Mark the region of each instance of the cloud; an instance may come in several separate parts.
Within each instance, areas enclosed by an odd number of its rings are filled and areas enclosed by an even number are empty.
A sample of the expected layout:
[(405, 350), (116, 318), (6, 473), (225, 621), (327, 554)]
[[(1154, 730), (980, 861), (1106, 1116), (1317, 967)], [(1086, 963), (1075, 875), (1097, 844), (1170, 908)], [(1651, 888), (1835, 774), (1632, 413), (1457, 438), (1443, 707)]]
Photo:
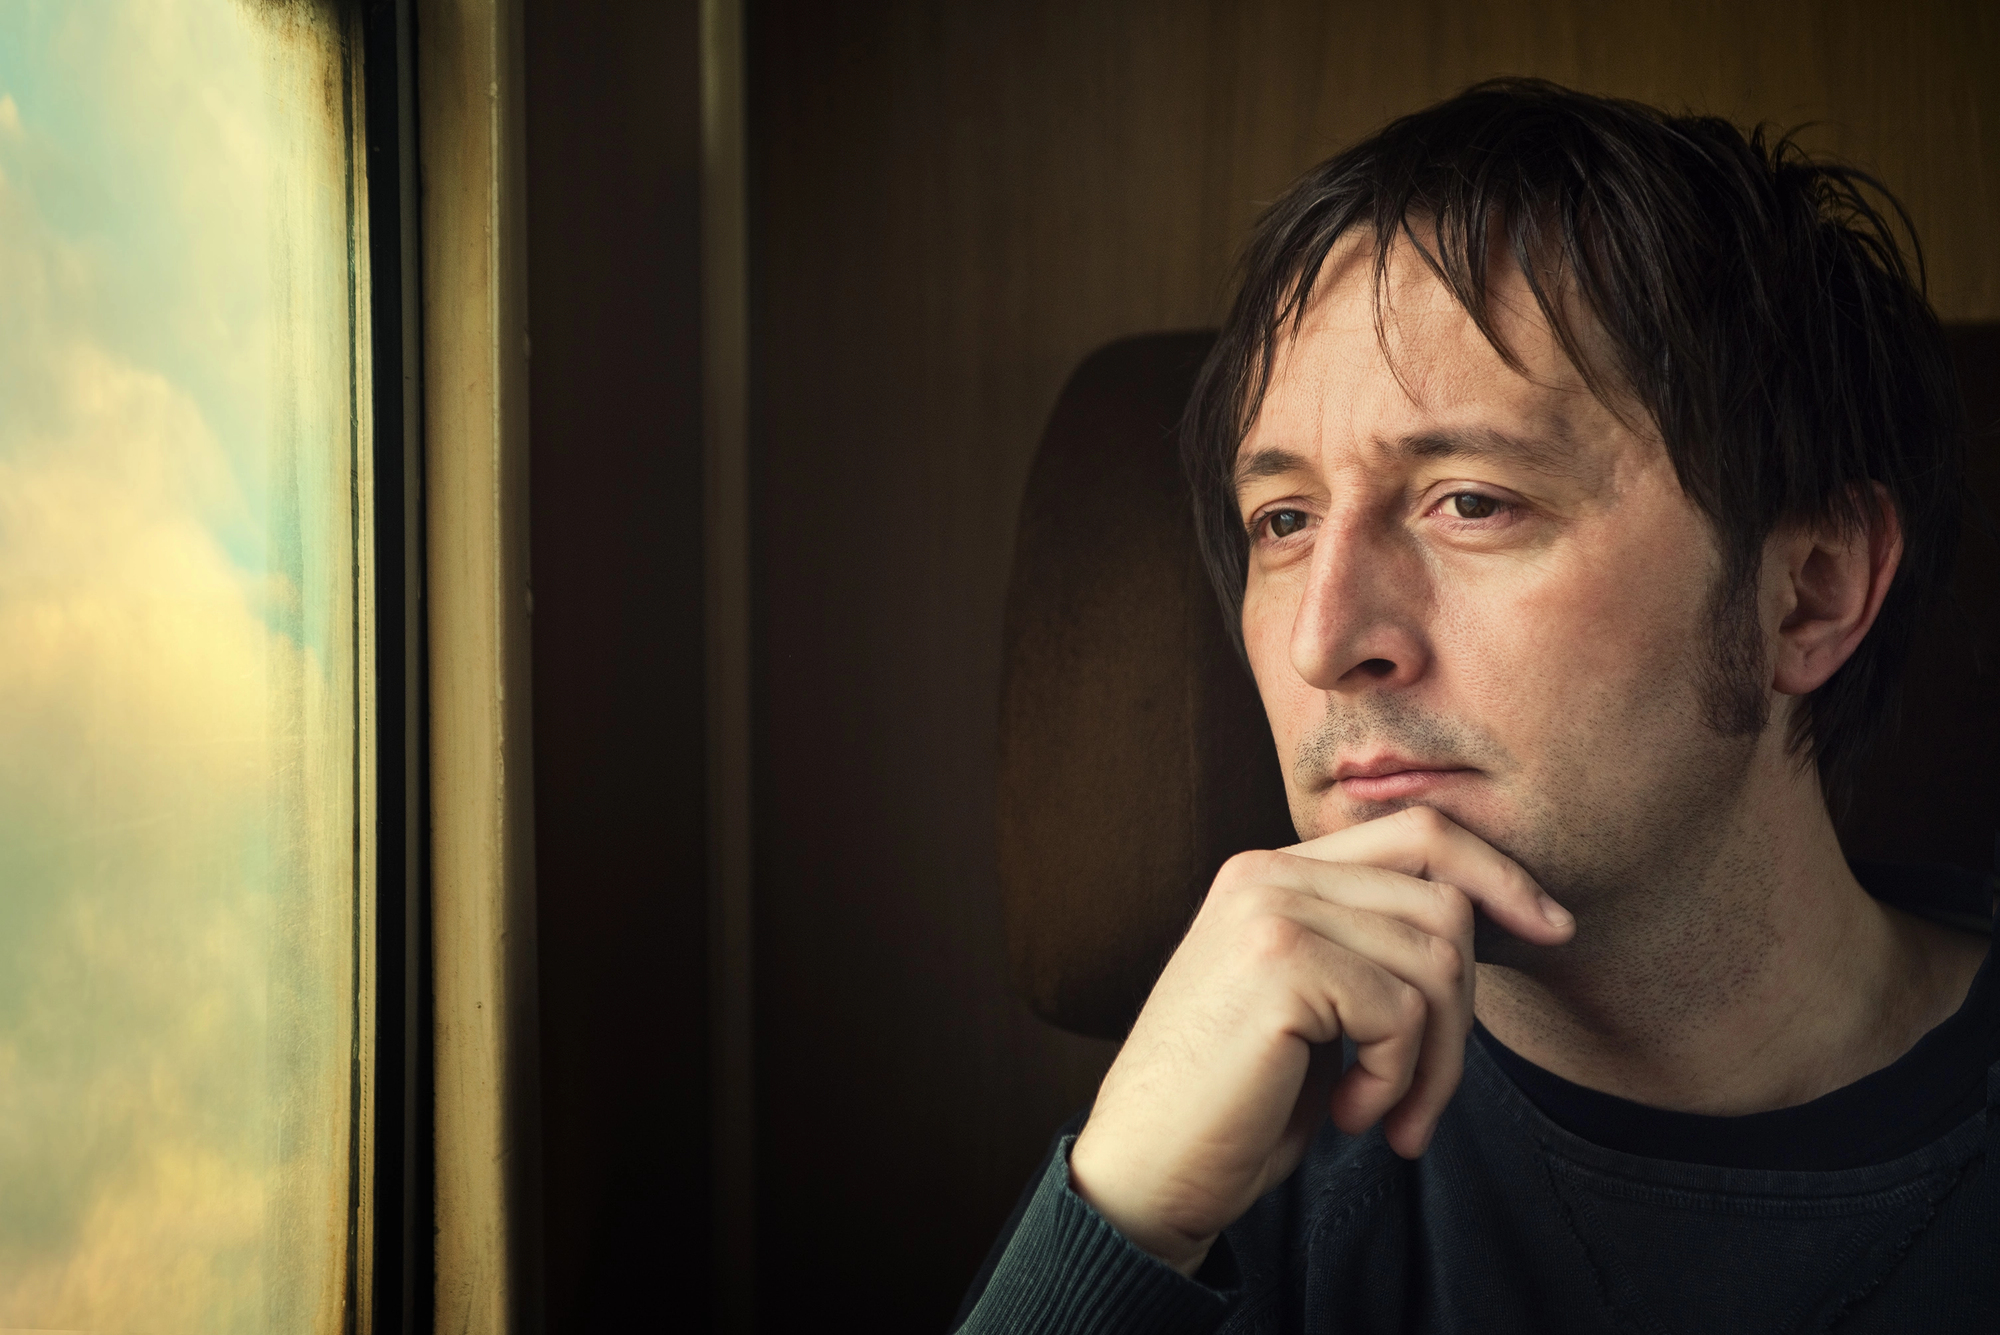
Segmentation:
[[(223, 301), (187, 281), (132, 287), (102, 238), (52, 205), (58, 166), (82, 178), (106, 170), (105, 150), (0, 88), (0, 1203), (0, 1326), (124, 1332), (256, 1332), (336, 1328), (345, 1252), (354, 816), (345, 357), (344, 254), (320, 254), (345, 225), (339, 209), (290, 160), (325, 149), (314, 126), (287, 148), (279, 94), (308, 73), (297, 31), (258, 35), (253, 7), (202, 0), (123, 0), (70, 7), (49, 42), (87, 89), (132, 75), (132, 103), (106, 102), (116, 149), (179, 154), (190, 179), (306, 209), (281, 230), (268, 214), (184, 255), (192, 270), (227, 269)], [(129, 120), (166, 76), (131, 74), (142, 40), (204, 88), (192, 114)], [(126, 181), (120, 208), (151, 207), (161, 235), (198, 229), (213, 203), (170, 181), (150, 197)], [(148, 361), (140, 326), (171, 330), (177, 353)], [(23, 12), (0, 8), (0, 46)], [(108, 38), (98, 47), (73, 44), (80, 27)], [(206, 360), (222, 369), (205, 381), (184, 368)], [(204, 149), (199, 129), (235, 126)]]

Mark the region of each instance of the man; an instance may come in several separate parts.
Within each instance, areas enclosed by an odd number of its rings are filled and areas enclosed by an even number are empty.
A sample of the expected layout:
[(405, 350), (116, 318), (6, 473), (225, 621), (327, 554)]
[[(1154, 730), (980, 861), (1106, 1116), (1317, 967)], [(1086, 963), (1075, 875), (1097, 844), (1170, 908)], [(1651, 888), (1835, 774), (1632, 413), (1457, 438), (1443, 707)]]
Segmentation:
[(1248, 253), (1243, 288), (1190, 406), (1184, 441), (1206, 555), (1272, 722), (1300, 844), (1229, 861), (1140, 1013), (1079, 1133), (1061, 1137), (966, 1301), (963, 1330), (2000, 1330), (2000, 995), (1988, 958), (1991, 900), (1979, 879), (1942, 872), (1856, 879), (1830, 819), (1890, 701), (1913, 619), (1948, 567), (1958, 495), (1956, 395), (1938, 329), (1861, 177), (1714, 122), (1512, 80), (1483, 86), (1402, 121), (1308, 174), (1264, 219)]

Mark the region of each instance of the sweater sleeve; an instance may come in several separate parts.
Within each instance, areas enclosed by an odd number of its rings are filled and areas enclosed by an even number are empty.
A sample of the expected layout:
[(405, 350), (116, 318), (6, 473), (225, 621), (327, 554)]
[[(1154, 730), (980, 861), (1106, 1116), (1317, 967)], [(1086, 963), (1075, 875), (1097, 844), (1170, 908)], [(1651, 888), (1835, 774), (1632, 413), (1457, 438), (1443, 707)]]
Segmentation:
[[(972, 1309), (958, 1328), (959, 1335), (1042, 1333), (1049, 1335), (1113, 1335), (1117, 1332), (1206, 1335), (1227, 1316), (1235, 1295), (1186, 1276), (1132, 1244), (1069, 1187), (1068, 1154), (1075, 1135), (1062, 1136), (992, 1260), (982, 1288), (967, 1296)], [(1200, 1273), (1228, 1283), (1235, 1269), (1227, 1255), (1218, 1255)], [(1217, 1239), (1217, 1250), (1227, 1252), (1227, 1240)]]

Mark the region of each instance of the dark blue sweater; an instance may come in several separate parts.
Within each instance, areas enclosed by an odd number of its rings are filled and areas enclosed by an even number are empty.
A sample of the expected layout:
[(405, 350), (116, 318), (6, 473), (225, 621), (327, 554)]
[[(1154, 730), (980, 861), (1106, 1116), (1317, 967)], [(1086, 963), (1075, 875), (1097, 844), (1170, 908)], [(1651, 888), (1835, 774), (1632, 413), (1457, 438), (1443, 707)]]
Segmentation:
[[(2000, 985), (1991, 954), (1960, 1011), (1894, 1065), (1809, 1105), (1746, 1118), (1706, 1118), (1647, 1109), (1564, 1083), (1481, 1036), (1468, 1045), (1464, 1079), (1422, 1159), (1402, 1161), (1374, 1131), (1352, 1138), (1325, 1124), (1298, 1171), (1226, 1230), (1192, 1280), (1137, 1249), (1068, 1188), (1068, 1133), (1059, 1137), (961, 1308), (961, 1332), (1477, 1332), (2000, 1331)], [(1869, 885), (1882, 898), (1958, 923), (1990, 911), (1981, 877)]]

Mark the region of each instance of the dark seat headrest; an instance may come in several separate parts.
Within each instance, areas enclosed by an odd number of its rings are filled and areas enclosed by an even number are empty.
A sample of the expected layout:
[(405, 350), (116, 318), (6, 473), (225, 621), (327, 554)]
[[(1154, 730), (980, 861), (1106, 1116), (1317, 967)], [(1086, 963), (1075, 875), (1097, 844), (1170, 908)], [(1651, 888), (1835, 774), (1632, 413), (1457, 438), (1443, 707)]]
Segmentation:
[[(1220, 865), (1233, 852), (1294, 842), (1274, 746), (1254, 685), (1230, 646), (1199, 553), (1173, 431), (1214, 333), (1202, 331), (1130, 337), (1091, 354), (1070, 378), (1053, 411), (1024, 494), (1006, 613), (998, 802), (1000, 871), (1014, 986), (1042, 1018), (1078, 1034), (1121, 1038)], [(1841, 835), (1850, 857), (1993, 868), (2000, 822), (2000, 544), (1994, 538), (2000, 488), (2000, 326), (1960, 326), (1949, 330), (1973, 425), (1966, 529), (1953, 592), (1922, 631), (1911, 656), (1901, 720), (1878, 744)]]

